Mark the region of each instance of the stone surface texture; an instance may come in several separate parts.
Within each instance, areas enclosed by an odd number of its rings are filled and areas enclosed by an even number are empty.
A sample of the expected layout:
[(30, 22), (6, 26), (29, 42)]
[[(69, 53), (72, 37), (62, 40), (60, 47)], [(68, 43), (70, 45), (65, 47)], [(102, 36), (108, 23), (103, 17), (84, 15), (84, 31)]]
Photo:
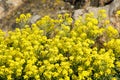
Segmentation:
[(23, 4), (23, 1), (21, 0), (0, 0), (0, 19), (1, 19), (9, 15), (10, 15), (10, 13), (17, 9), (17, 8)]

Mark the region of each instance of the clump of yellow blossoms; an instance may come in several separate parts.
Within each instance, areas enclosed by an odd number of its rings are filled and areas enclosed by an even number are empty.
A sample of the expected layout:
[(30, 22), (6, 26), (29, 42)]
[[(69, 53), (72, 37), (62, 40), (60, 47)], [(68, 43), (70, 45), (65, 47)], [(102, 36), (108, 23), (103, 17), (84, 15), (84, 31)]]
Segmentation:
[(31, 18), (31, 14), (29, 13), (25, 14), (21, 14), (20, 17), (16, 18), (16, 22), (18, 25), (18, 27), (19, 25), (21, 29), (22, 28), (27, 24), (29, 23)]
[[(14, 31), (10, 31), (9, 30), (7, 38), (4, 33), (1, 29), (0, 31), (0, 79), (3, 80), (115, 80), (120, 79), (120, 74), (119, 76), (120, 70), (120, 41), (118, 32), (114, 27), (106, 25), (110, 23), (108, 23), (103, 27), (99, 27), (99, 23), (98, 19), (94, 18), (94, 14), (92, 13), (87, 14), (85, 18), (80, 17), (80, 18), (73, 23), (73, 20), (70, 15), (66, 13), (66, 14), (62, 15), (58, 15), (57, 19), (53, 19), (48, 16), (46, 16), (42, 18), (35, 23), (30, 25), (27, 24), (27, 22), (31, 16), (30, 14), (21, 14), (19, 18), (16, 19), (16, 23), (21, 24), (23, 28), (19, 29), (20, 28), (16, 28)], [(105, 36), (105, 41), (101, 43), (98, 39), (104, 38), (100, 36)], [(103, 11), (100, 11), (100, 13), (104, 13), (104, 9)], [(100, 15), (104, 17), (105, 19), (105, 15)]]
[(116, 13), (116, 14), (120, 16), (120, 11), (119, 9)]

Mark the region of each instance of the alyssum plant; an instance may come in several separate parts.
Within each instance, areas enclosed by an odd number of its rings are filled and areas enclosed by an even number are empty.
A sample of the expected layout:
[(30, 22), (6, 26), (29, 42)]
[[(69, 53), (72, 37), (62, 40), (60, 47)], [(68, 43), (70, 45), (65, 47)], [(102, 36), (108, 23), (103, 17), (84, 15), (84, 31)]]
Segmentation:
[[(16, 20), (17, 23), (22, 27), (21, 29), (17, 28), (13, 31), (9, 31), (7, 38), (2, 30), (0, 30), (0, 79), (3, 80), (57, 80), (109, 80), (119, 80), (120, 78), (120, 58), (119, 60), (120, 54), (120, 45), (119, 32), (115, 28), (110, 25), (109, 20), (106, 20), (105, 15), (105, 10), (101, 10), (99, 11), (100, 15), (96, 18), (95, 19), (93, 13), (86, 14), (85, 18), (81, 17), (73, 23), (73, 19), (71, 18), (69, 14), (60, 15), (55, 19), (53, 19), (48, 16), (46, 16), (42, 18), (32, 25), (28, 24), (28, 22), (31, 16), (30, 14), (21, 14)], [(97, 38), (105, 40), (103, 42), (97, 40), (99, 39)], [(101, 22), (101, 20), (103, 24), (100, 26), (99, 25)]]

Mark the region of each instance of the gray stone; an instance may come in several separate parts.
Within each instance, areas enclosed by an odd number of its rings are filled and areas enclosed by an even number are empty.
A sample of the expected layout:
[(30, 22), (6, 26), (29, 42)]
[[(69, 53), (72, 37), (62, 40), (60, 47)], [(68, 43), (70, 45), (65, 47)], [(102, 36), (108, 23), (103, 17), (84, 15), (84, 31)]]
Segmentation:
[[(108, 5), (101, 7), (96, 8), (98, 7), (88, 7), (86, 8), (87, 12), (93, 12), (96, 18), (98, 15), (99, 14), (97, 14), (100, 9), (105, 9), (106, 10), (106, 14), (109, 16), (107, 16), (110, 20), (111, 21), (113, 20), (111, 19), (114, 15), (115, 11), (119, 10), (120, 8), (120, 0), (114, 0), (113, 2)], [(75, 10), (74, 15), (73, 15), (76, 20), (80, 14), (81, 14), (85, 14), (81, 12), (85, 12), (85, 10), (77, 9), (79, 10)], [(83, 16), (84, 16), (85, 15), (83, 15)]]
[(7, 0), (6, 3), (9, 4), (13, 5), (14, 6), (19, 6), (22, 2), (22, 0)]
[(70, 11), (65, 10), (61, 10), (56, 13), (58, 14), (63, 14), (68, 12)]
[(30, 23), (34, 23), (39, 19), (42, 17), (39, 15), (35, 15), (31, 18)]
[[(74, 11), (73, 17), (75, 20), (78, 19), (79, 16), (83, 16), (84, 17), (86, 13), (92, 12), (93, 14), (94, 12), (94, 17), (97, 18), (98, 16), (98, 11), (102, 9), (105, 9), (106, 10), (106, 14), (109, 15), (108, 12), (109, 14), (109, 5), (102, 7), (97, 7), (99, 8), (95, 7), (87, 7), (85, 11), (85, 9), (79, 9)], [(108, 17), (108, 16), (107, 15), (107, 17)]]
[[(1, 19), (9, 15), (14, 11), (20, 6), (23, 4), (22, 0), (8, 0), (4, 3), (0, 2), (3, 4), (1, 5), (0, 6), (0, 19)], [(8, 9), (6, 12), (6, 7), (2, 6), (3, 5), (7, 5), (7, 9)], [(9, 7), (9, 5), (10, 5), (10, 6)]]
[(0, 20), (4, 15), (4, 8), (2, 7), (0, 7)]

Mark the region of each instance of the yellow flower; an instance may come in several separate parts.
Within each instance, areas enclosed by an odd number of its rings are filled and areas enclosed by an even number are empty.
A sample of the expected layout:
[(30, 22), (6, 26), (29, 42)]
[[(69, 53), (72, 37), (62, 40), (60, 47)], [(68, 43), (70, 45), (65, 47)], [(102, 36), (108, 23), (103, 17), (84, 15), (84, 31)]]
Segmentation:
[(118, 80), (116, 79), (118, 78), (114, 77), (110, 80)]
[(38, 80), (40, 80), (40, 76), (39, 75), (35, 75), (35, 79)]
[(26, 19), (26, 18), (25, 14), (21, 14), (20, 16), (20, 20), (22, 20)]
[(11, 75), (7, 75), (7, 80), (12, 80), (12, 79)]
[(63, 80), (70, 80), (70, 77), (69, 76), (65, 76), (65, 79)]
[(74, 31), (70, 31), (71, 38), (72, 37), (76, 37), (77, 35), (77, 33), (73, 30)]
[(98, 20), (93, 18), (92, 20), (91, 18), (92, 23), (96, 25), (98, 24)]
[(68, 13), (65, 13), (64, 15), (66, 18), (70, 16)]
[(71, 18), (67, 18), (68, 25), (70, 25), (73, 21), (73, 19)]
[(72, 74), (73, 72), (73, 70), (71, 69), (69, 69), (69, 73)]
[(71, 56), (69, 57), (72, 62), (74, 60), (74, 56)]
[(44, 60), (43, 63), (47, 65), (48, 63), (49, 65), (49, 61), (48, 60)]
[(60, 18), (61, 20), (62, 16), (61, 14), (60, 14), (58, 14), (58, 18)]
[(108, 68), (105, 72), (107, 73), (105, 74), (111, 74), (111, 70), (109, 69)]
[(27, 18), (30, 18), (31, 16), (30, 12), (29, 14), (28, 12), (26, 15)]
[(63, 31), (59, 31), (58, 35), (63, 36), (65, 36), (65, 32)]
[(86, 33), (82, 33), (80, 36), (80, 38), (84, 39), (87, 38), (87, 34)]
[(103, 10), (99, 10), (98, 15), (101, 17), (99, 18), (105, 19), (107, 17), (106, 12), (106, 10), (102, 9)]
[(100, 14), (105, 13), (106, 13), (106, 10), (104, 9), (103, 9), (99, 10), (99, 12)]
[(58, 68), (59, 66), (58, 62), (57, 64), (56, 62), (55, 67)]
[(26, 75), (24, 75), (24, 79), (27, 80), (29, 77)]
[(117, 29), (116, 29), (112, 26), (108, 26), (106, 30), (106, 31), (108, 38), (116, 38), (117, 37), (119, 33), (118, 33)]
[(88, 27), (92, 27), (93, 26), (92, 22), (88, 22), (87, 25)]
[(29, 76), (31, 76), (33, 74), (32, 71), (28, 71), (25, 73)]
[(19, 23), (20, 21), (20, 19), (18, 18), (16, 18), (16, 23)]
[(20, 73), (23, 71), (21, 69), (16, 69), (18, 70), (15, 72)]
[(74, 24), (75, 26), (76, 27), (80, 25), (81, 25), (81, 21), (80, 20), (76, 20)]
[(61, 80), (65, 80), (62, 78), (58, 79)]
[(106, 14), (102, 14), (102, 18), (106, 18), (108, 16)]
[(80, 75), (85, 76), (89, 76), (89, 72), (87, 71), (82, 71), (82, 74)]
[(83, 68), (79, 66), (78, 69), (78, 71), (82, 71), (83, 69)]
[(33, 28), (37, 28), (37, 26), (34, 22), (32, 25)]
[(94, 13), (92, 12), (88, 13), (84, 16), (87, 18), (94, 18)]
[(86, 66), (89, 66), (90, 65), (90, 61), (87, 60), (85, 63)]
[(109, 20), (105, 20), (104, 24), (106, 25), (110, 24), (110, 21)]
[(63, 21), (63, 19), (61, 19), (60, 18), (59, 23), (62, 23)]
[(92, 78), (88, 78), (87, 80), (94, 80)]
[(4, 75), (4, 72), (0, 71), (0, 75)]
[(59, 73), (55, 72), (53, 73), (53, 77), (55, 77), (59, 76)]
[(120, 15), (120, 10), (118, 10), (116, 14), (119, 15)]
[(117, 61), (116, 64), (117, 67), (120, 68), (120, 61)]
[(62, 71), (62, 68), (61, 67), (57, 67), (58, 74), (59, 73), (63, 72)]
[(94, 75), (95, 78), (98, 78), (99, 76), (98, 72), (97, 74), (96, 72)]
[(99, 74), (102, 75), (105, 73), (102, 71), (100, 71)]
[(43, 73), (45, 74), (44, 75), (49, 79), (51, 79), (52, 76), (51, 75), (52, 73), (47, 71)]

